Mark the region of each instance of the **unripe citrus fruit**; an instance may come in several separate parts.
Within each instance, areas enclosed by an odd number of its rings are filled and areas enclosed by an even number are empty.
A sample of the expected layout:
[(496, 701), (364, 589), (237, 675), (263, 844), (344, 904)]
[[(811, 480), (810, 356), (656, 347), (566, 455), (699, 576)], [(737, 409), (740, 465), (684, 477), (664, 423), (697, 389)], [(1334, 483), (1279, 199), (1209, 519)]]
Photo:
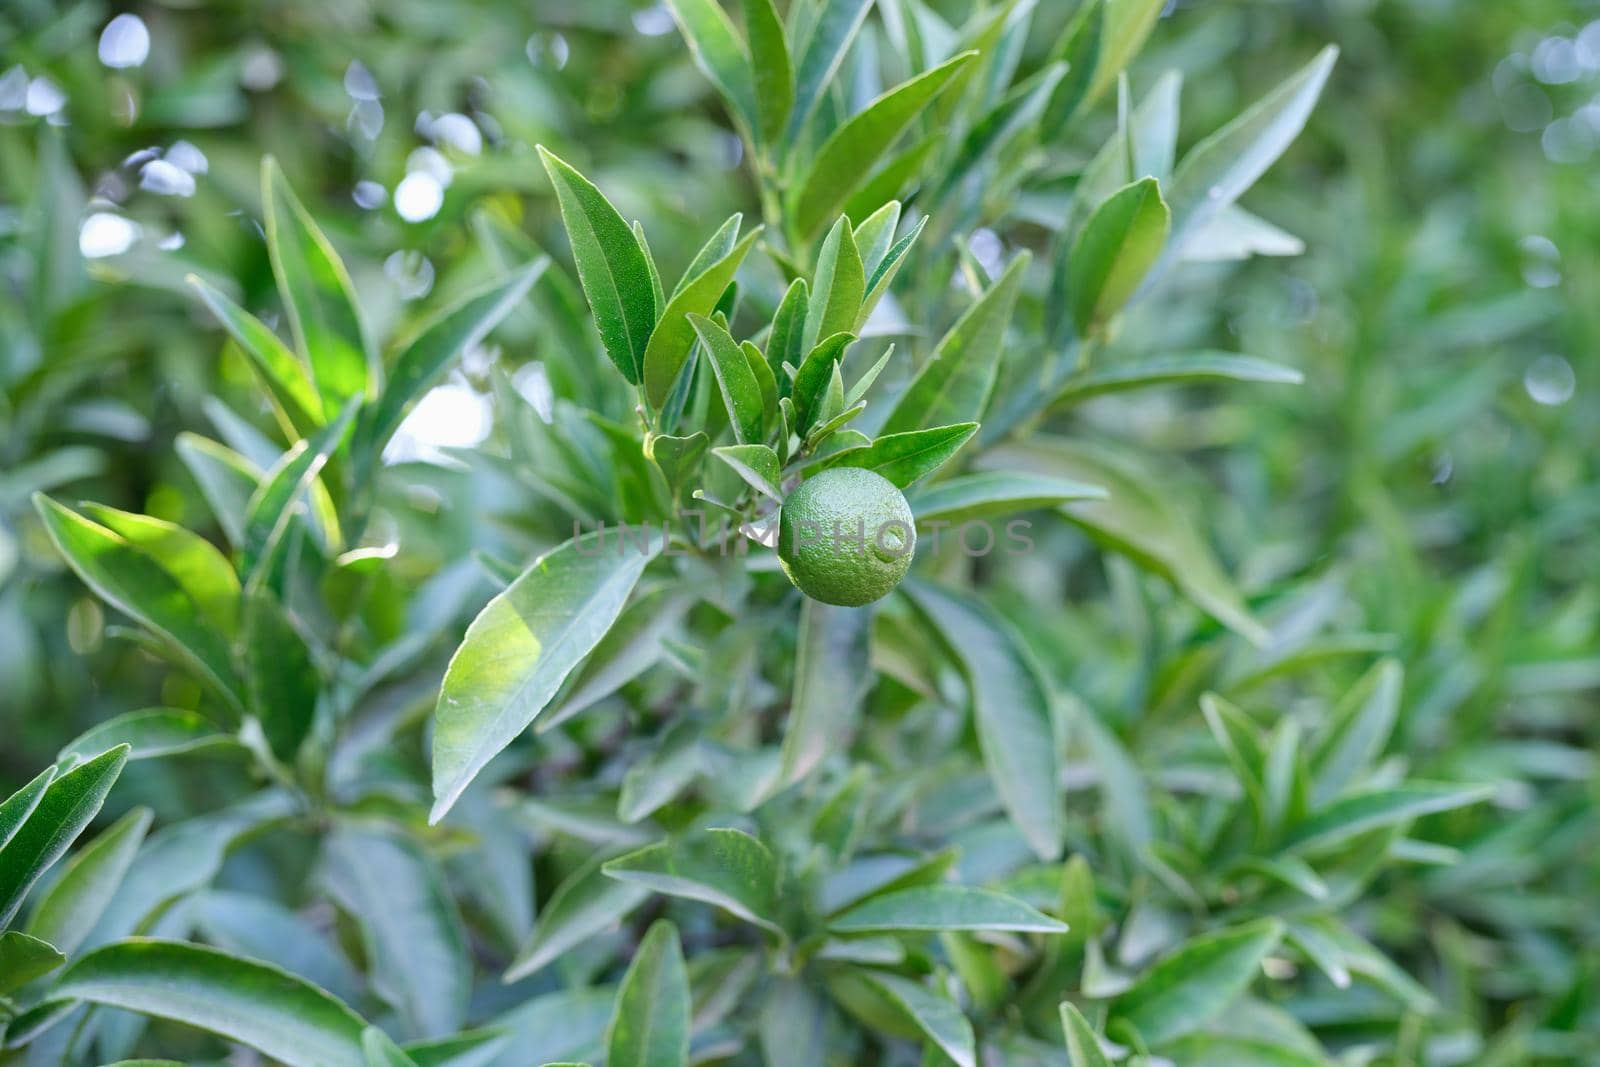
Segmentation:
[(911, 511), (900, 489), (882, 476), (862, 468), (840, 467), (820, 472), (797, 487), (782, 504), (779, 522), (778, 553), (787, 577), (805, 594), (824, 603), (842, 606), (860, 606), (878, 600), (892, 590), (907, 573), (915, 549), (915, 526)]

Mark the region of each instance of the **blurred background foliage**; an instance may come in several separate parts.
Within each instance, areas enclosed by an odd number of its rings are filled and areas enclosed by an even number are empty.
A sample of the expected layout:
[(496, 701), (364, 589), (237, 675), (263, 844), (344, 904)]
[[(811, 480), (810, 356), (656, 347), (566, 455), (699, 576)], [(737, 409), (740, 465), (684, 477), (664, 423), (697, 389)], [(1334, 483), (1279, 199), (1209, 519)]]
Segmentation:
[[(1305, 373), (1301, 390), (1204, 387), (1093, 400), (1058, 421), (1064, 433), (1144, 444), (1179, 460), (1226, 566), (1292, 654), (1188, 637), (1162, 648), (1157, 617), (1182, 605), (1071, 530), (1052, 530), (1037, 554), (984, 576), (1053, 677), (1082, 695), (1147, 772), (1162, 779), (1161, 818), (1183, 824), (1184, 773), (1206, 771), (1198, 694), (1221, 675), (1255, 708), (1308, 724), (1385, 654), (1405, 666), (1392, 773), (1495, 785), (1496, 803), (1451, 814), (1443, 835), (1455, 851), (1386, 869), (1356, 912), (1461, 1026), (1421, 1038), (1403, 998), (1305, 1000), (1295, 1013), (1334, 1035), (1397, 1034), (1394, 1063), (1593, 1062), (1600, 955), (1600, 802), (1595, 773), (1600, 654), (1600, 112), (1600, 4), (1592, 0), (1175, 0), (1132, 71), (1137, 92), (1170, 67), (1186, 73), (1181, 144), (1190, 145), (1281, 78), (1289, 63), (1332, 41), (1343, 55), (1307, 133), (1246, 201), (1256, 213), (1304, 244), (1304, 255), (1186, 269), (1112, 343), (1110, 351), (1218, 348), (1279, 360)], [(185, 427), (221, 435), (242, 452), (262, 412), (242, 357), (226, 348), (181, 282), (193, 271), (254, 307), (272, 298), (255, 182), (261, 155), (273, 153), (344, 255), (379, 332), (401, 331), (421, 297), (459, 291), (490, 272), (482, 234), (510, 231), (566, 257), (551, 193), (530, 147), (541, 141), (595, 179), (627, 217), (646, 218), (664, 275), (680, 272), (712, 218), (760, 207), (724, 113), (661, 6), (614, 0), (464, 2), (317, 0), (120, 5), (10, 0), (0, 18), (0, 795), (18, 786), (81, 729), (131, 707), (197, 701), (131, 642), (55, 558), (27, 502), (32, 490), (103, 501), (202, 528), (210, 520), (171, 445)], [(480, 352), (435, 395), (431, 430), (416, 426), (410, 448), (468, 446), (508, 431), (487, 416), (494, 367), (526, 388), (613, 406), (619, 397), (562, 367), (595, 356), (554, 312), (513, 325), (506, 350)], [(482, 475), (441, 468), (420, 577), (476, 549), (494, 550), (515, 514), (477, 523)], [(181, 814), (186, 791), (227, 786), (153, 771), (135, 799)], [(1180, 906), (1151, 893), (1145, 934)], [(583, 310), (577, 293), (541, 285), (541, 300)], [(1041, 25), (1065, 22), (1066, 3), (1041, 5)], [(1119, 962), (1132, 966), (1163, 942), (1155, 935)], [(972, 3), (932, 3), (954, 17)], [(959, 236), (981, 257), (982, 233)]]

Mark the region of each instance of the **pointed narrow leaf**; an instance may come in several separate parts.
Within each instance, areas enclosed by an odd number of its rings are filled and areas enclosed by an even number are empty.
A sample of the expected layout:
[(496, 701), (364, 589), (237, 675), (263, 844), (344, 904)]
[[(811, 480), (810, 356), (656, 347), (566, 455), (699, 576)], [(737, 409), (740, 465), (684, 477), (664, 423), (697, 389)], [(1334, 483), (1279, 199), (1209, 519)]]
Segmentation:
[(1227, 1009), (1258, 974), (1264, 957), (1276, 948), (1283, 935), (1283, 924), (1273, 918), (1196, 936), (1144, 972), (1112, 1005), (1109, 1027), (1115, 1036), (1117, 1026), (1132, 1030), (1148, 1046), (1156, 1046), (1203, 1027)]
[(758, 227), (743, 237), (728, 253), (697, 276), (672, 297), (650, 337), (643, 358), (643, 372), (646, 397), (651, 404), (660, 409), (667, 402), (696, 340), (696, 334), (688, 316), (694, 314), (710, 316), (762, 230)]
[(726, 446), (713, 449), (713, 453), (731, 468), (750, 486), (775, 501), (781, 502), (783, 498), (781, 487), (781, 467), (776, 453), (765, 445), (751, 444), (747, 445)]
[(230, 300), (227, 296), (196, 275), (189, 275), (187, 281), (196, 290), (207, 307), (250, 360), (296, 438), (308, 435), (324, 422), (323, 402), (304, 363), (269, 327)]
[(1143, 178), (1116, 192), (1094, 211), (1073, 245), (1068, 261), (1068, 295), (1080, 337), (1099, 330), (1129, 299), (1160, 254), (1170, 228), (1170, 214), (1155, 178)]
[(944, 426), (880, 436), (865, 448), (850, 450), (825, 463), (825, 467), (848, 466), (873, 470), (903, 490), (940, 468), (953, 457), (978, 429), (978, 423), (969, 422), (950, 426)]
[(597, 858), (578, 870), (559, 885), (539, 913), (531, 938), (521, 949), (505, 975), (507, 981), (516, 981), (535, 973), (587, 940), (615, 927), (652, 895), (647, 886), (608, 877), (602, 872), (603, 858)]
[(1167, 5), (1165, 0), (1106, 0), (1104, 21), (1092, 79), (1086, 94), (1086, 103), (1092, 103), (1112, 84), (1138, 53)]
[(1105, 491), (1096, 486), (1064, 479), (1008, 472), (988, 472), (961, 476), (936, 483), (909, 495), (908, 501), (918, 522), (938, 521), (955, 524), (1033, 510), (1055, 507), (1072, 500), (1105, 498)]
[(689, 314), (689, 321), (708, 354), (737, 441), (741, 444), (756, 444), (761, 441), (764, 416), (764, 407), (760, 386), (741, 349), (724, 327), (699, 314)]
[(881, 431), (886, 434), (920, 429), (926, 426), (981, 420), (992, 393), (1001, 361), (1004, 339), (1030, 258), (1025, 251), (1015, 257), (998, 280), (949, 330), (899, 399)]
[(1057, 742), (1045, 682), (1022, 644), (987, 603), (919, 582), (905, 591), (955, 656), (967, 680), (984, 763), (995, 788), (1017, 829), (1041, 859), (1053, 860), (1061, 853), (1064, 821)]
[(333, 247), (290, 188), (276, 162), (268, 156), (262, 167), (264, 225), (269, 253), (293, 337), (321, 396), (323, 419), (331, 419), (354, 397), (375, 393), (376, 377), (349, 274)]
[(1181, 502), (1181, 495), (1163, 474), (1125, 450), (1035, 434), (1026, 444), (1004, 445), (985, 454), (981, 463), (994, 468), (1063, 477), (1105, 487), (1107, 498), (1064, 505), (1061, 512), (1104, 545), (1129, 556), (1142, 567), (1168, 579), (1201, 608), (1252, 643), (1264, 644), (1268, 634), (1254, 617)]
[(55, 767), (48, 767), (0, 805), (0, 850), (3, 850), (24, 824), (40, 802), (57, 773)]
[(785, 140), (791, 144), (795, 143), (841, 65), (872, 4), (872, 0), (826, 0), (817, 16), (796, 65), (794, 103), (785, 132)]
[(160, 519), (90, 503), (83, 507), (90, 517), (116, 533), (157, 562), (191, 598), (204, 616), (222, 635), (231, 637), (236, 630), (240, 587), (237, 575), (228, 559), (208, 541), (191, 531)]
[(832, 133), (817, 154), (793, 201), (791, 217), (798, 233), (804, 237), (815, 233), (833, 214), (843, 208), (853, 190), (867, 179), (872, 167), (916, 117), (949, 84), (954, 75), (974, 59), (976, 52), (964, 52), (886, 92)]
[(853, 235), (866, 272), (870, 276), (882, 262), (895, 242), (895, 236), (902, 214), (902, 204), (897, 200), (891, 200), (875, 210), (870, 216), (853, 227)]
[(265, 590), (254, 590), (246, 598), (240, 646), (250, 710), (259, 721), (268, 745), (283, 763), (292, 764), (313, 723), (320, 689), (320, 675), (305, 640), (294, 626), (277, 597)]
[(852, 330), (859, 316), (866, 290), (866, 274), (848, 218), (841, 216), (822, 244), (806, 314), (801, 350), (808, 353), (823, 339)]
[(607, 1067), (686, 1067), (689, 1053), (691, 999), (687, 971), (676, 927), (668, 920), (659, 920), (649, 928), (619, 987), (615, 1012), (607, 1034)]
[(265, 476), (246, 506), (240, 570), (246, 577), (246, 589), (257, 587), (269, 581), (276, 566), (278, 552), (303, 496), (311, 492), (313, 484), (343, 441), (357, 411), (353, 401), (312, 438), (298, 442), (288, 450)]
[(154, 632), (177, 659), (210, 684), (237, 709), (239, 688), (223, 638), (206, 623), (198, 606), (160, 565), (114, 532), (41, 495), (34, 496), (35, 506), (53, 542), (82, 580), (104, 601)]
[(925, 215), (918, 219), (910, 232), (893, 245), (871, 271), (866, 283), (866, 293), (857, 317), (856, 329), (863, 327), (884, 296), (888, 291), (911, 249), (927, 225), (929, 217)]
[(592, 309), (605, 351), (629, 383), (640, 383), (646, 347), (657, 320), (656, 286), (652, 269), (637, 236), (597, 187), (559, 158), (538, 145), (540, 157), (555, 189), (584, 292)]
[(1402, 665), (1392, 659), (1383, 659), (1362, 677), (1335, 709), (1330, 726), (1312, 758), (1314, 786), (1313, 799), (1319, 803), (1327, 802), (1341, 793), (1367, 771), (1386, 746), (1398, 716), (1403, 677)]
[(26, 929), (29, 934), (53, 945), (61, 952), (70, 956), (83, 944), (119, 887), (145, 837), (153, 817), (149, 808), (137, 808), (127, 814), (78, 852), (31, 913)]
[(1094, 1032), (1079, 1010), (1072, 1004), (1064, 1002), (1060, 1006), (1060, 1015), (1065, 1036), (1069, 1062), (1069, 1067), (1111, 1067)]
[(743, 213), (733, 213), (713, 234), (699, 250), (686, 268), (670, 295), (674, 300), (685, 287), (730, 253), (736, 245), (743, 218)]
[(1287, 836), (1286, 845), (1297, 851), (1321, 850), (1345, 842), (1362, 833), (1410, 821), (1417, 818), (1481, 802), (1494, 795), (1494, 785), (1464, 786), (1425, 782), (1411, 782), (1404, 785), (1348, 795), (1315, 812), (1292, 829)]
[(465, 1018), (471, 989), (471, 969), (465, 930), (436, 862), (408, 835), (388, 828), (339, 825), (324, 844), (322, 880), (331, 895), (361, 928), (375, 991), (405, 1018), (413, 1032), (435, 1039), (457, 1032)]
[(1282, 155), (1304, 126), (1337, 60), (1338, 48), (1329, 45), (1312, 62), (1278, 86), (1227, 125), (1196, 145), (1177, 167), (1169, 193), (1173, 222), (1167, 258), (1181, 253), (1185, 244), (1224, 209), (1232, 205)]
[(367, 1067), (360, 1042), (366, 1023), (342, 1003), (321, 990), (279, 969), (200, 946), (168, 941), (133, 939), (102, 947), (71, 965), (54, 988), (53, 994), (187, 1024), (250, 1047), (290, 1067)]
[(567, 542), (538, 559), (477, 616), (452, 659), (445, 676), (435, 716), (432, 765), (435, 802), (429, 821), (438, 822), (490, 759), (523, 732), (544, 709), (570, 671), (593, 649), (617, 618), (646, 564), (662, 549), (660, 536), (650, 536), (645, 547), (634, 542), (620, 543), (619, 530), (608, 541), (602, 531)]
[(804, 346), (805, 323), (808, 315), (809, 289), (805, 279), (797, 278), (790, 285), (775, 314), (767, 343), (766, 358), (778, 384), (780, 396), (789, 396), (789, 380), (782, 370), (784, 363), (798, 367), (808, 351)]
[(69, 762), (85, 760), (122, 744), (130, 745), (129, 761), (180, 754), (204, 747), (235, 743), (232, 736), (220, 732), (214, 723), (193, 712), (181, 709), (152, 708), (125, 713), (90, 729), (61, 750), (58, 759)]
[(95, 817), (126, 762), (129, 749), (119, 746), (53, 779), (25, 821), (0, 852), (0, 929), (9, 925), (34, 883), (64, 855), (75, 839)]
[(937, 884), (909, 888), (873, 897), (829, 921), (829, 929), (841, 933), (855, 933), (935, 931), (1003, 931), (1063, 934), (1068, 928), (1019, 900), (990, 890), (953, 884)]
[(863, 609), (835, 607), (805, 597), (802, 602), (796, 646), (793, 691), (784, 738), (778, 788), (797, 784), (819, 766), (829, 751), (837, 750), (846, 744), (856, 728), (867, 670), (869, 612)]
[(930, 991), (920, 983), (892, 974), (875, 970), (861, 969), (857, 975), (897, 1006), (929, 1040), (939, 1047), (959, 1067), (976, 1067), (977, 1061), (974, 1032), (970, 1023), (956, 1004)]
[(712, 904), (782, 937), (783, 931), (774, 918), (777, 910), (777, 864), (771, 852), (759, 840), (739, 830), (724, 827), (693, 831), (677, 839), (652, 845), (608, 862), (603, 869), (606, 876), (664, 893)]
[(1284, 365), (1250, 357), (1220, 352), (1200, 352), (1189, 355), (1152, 357), (1124, 364), (1092, 369), (1087, 373), (1073, 378), (1056, 394), (1055, 403), (1075, 403), (1101, 395), (1162, 385), (1224, 381), (1253, 382), (1269, 384), (1301, 384), (1305, 378), (1300, 372)]
[(827, 391), (846, 350), (855, 339), (854, 334), (838, 333), (828, 336), (811, 349), (799, 366), (795, 375), (791, 393), (796, 419), (792, 429), (802, 435), (811, 429), (826, 398)]
[(179, 433), (175, 441), (176, 451), (198, 484), (202, 494), (230, 544), (237, 549), (244, 543), (244, 518), (250, 497), (256, 490), (263, 473), (246, 458), (217, 442), (190, 432)]
[(758, 111), (757, 96), (751, 60), (736, 30), (717, 0), (668, 0), (668, 5), (686, 40), (697, 65), (722, 95), (736, 124), (755, 138), (762, 124)]
[(61, 950), (44, 940), (18, 931), (0, 932), (0, 998), (65, 964), (67, 957)]
[(361, 1041), (367, 1067), (417, 1067), (414, 1061), (380, 1029), (369, 1026), (363, 1031)]
[(794, 101), (794, 74), (785, 29), (772, 0), (741, 0), (752, 68), (757, 119), (757, 134), (764, 143), (773, 144), (781, 137)]
[(523, 299), (550, 263), (542, 256), (512, 273), (465, 297), (430, 321), (401, 353), (376, 404), (366, 435), (367, 448), (379, 453), (398, 427), (412, 403), (463, 353), (478, 345)]

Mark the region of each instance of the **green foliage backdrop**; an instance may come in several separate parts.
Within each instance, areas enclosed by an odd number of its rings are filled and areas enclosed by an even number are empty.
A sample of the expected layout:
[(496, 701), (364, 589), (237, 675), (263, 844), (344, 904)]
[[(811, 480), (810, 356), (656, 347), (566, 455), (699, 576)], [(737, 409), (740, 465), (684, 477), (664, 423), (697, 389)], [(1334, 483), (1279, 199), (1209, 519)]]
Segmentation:
[[(1153, 0), (643, 0), (139, 4), (16, 0), (0, 13), (0, 799), (0, 1063), (812, 1065), (1582, 1065), (1600, 1061), (1600, 823), (1594, 706), (1600, 686), (1600, 307), (1600, 6), (1590, 0), (1208, 3)], [(910, 578), (871, 606), (834, 608), (792, 588), (771, 546), (784, 498), (822, 470), (869, 469), (902, 492), (919, 534)]]

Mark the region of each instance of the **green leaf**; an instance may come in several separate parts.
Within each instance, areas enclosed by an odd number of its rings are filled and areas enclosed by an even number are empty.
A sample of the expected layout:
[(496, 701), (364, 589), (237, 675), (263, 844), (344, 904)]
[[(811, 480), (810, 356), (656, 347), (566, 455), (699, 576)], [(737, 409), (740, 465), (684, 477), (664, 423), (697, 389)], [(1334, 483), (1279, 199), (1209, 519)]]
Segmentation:
[(689, 45), (696, 64), (723, 96), (736, 123), (754, 140), (762, 126), (751, 60), (739, 35), (717, 0), (668, 0), (668, 5)]
[(693, 479), (698, 471), (710, 440), (704, 432), (697, 431), (689, 436), (678, 436), (655, 434), (648, 435), (646, 441), (646, 453), (660, 469), (670, 488), (676, 491)]
[(246, 506), (243, 543), (240, 554), (240, 570), (245, 576), (246, 590), (253, 590), (270, 583), (277, 566), (279, 550), (303, 496), (312, 492), (313, 485), (331, 457), (340, 446), (357, 412), (353, 401), (312, 438), (296, 442), (265, 475)]
[(1305, 252), (1305, 242), (1293, 234), (1247, 211), (1235, 204), (1217, 213), (1191, 234), (1180, 256), (1184, 262), (1239, 262), (1256, 256), (1273, 257), (1299, 256)]
[(228, 559), (204, 538), (172, 523), (145, 515), (122, 511), (104, 505), (88, 503), (82, 506), (89, 516), (122, 537), (161, 566), (192, 599), (205, 618), (225, 636), (230, 636), (236, 631), (240, 591), (238, 577)]
[(361, 928), (375, 991), (402, 1016), (417, 1035), (436, 1039), (458, 1031), (465, 1017), (471, 989), (471, 968), (465, 930), (437, 865), (408, 834), (386, 828), (346, 824), (337, 826), (324, 843), (321, 880), (332, 896)]
[(779, 392), (776, 376), (760, 349), (748, 338), (739, 345), (751, 374), (756, 381), (761, 403), (762, 429), (763, 435), (778, 421)]
[(175, 441), (176, 451), (198, 484), (202, 494), (230, 544), (237, 548), (244, 543), (244, 518), (250, 497), (256, 490), (263, 473), (247, 459), (222, 444), (186, 431), (178, 435)]
[(750, 486), (771, 499), (781, 503), (783, 496), (781, 488), (781, 466), (776, 453), (765, 445), (749, 444), (713, 448), (713, 453), (731, 468)]
[(863, 327), (889, 289), (913, 246), (927, 225), (928, 215), (919, 218), (909, 233), (889, 248), (880, 261), (872, 268), (866, 283), (866, 291), (855, 325), (857, 332)]
[(650, 337), (643, 358), (643, 379), (647, 400), (657, 409), (666, 403), (695, 343), (696, 333), (689, 319), (690, 315), (710, 316), (762, 230), (758, 227), (745, 236), (723, 257), (695, 276), (672, 297)]
[(825, 467), (858, 467), (874, 471), (902, 489), (936, 471), (952, 458), (979, 428), (976, 422), (885, 435), (877, 438), (868, 447), (846, 451), (823, 463)]
[(918, 523), (937, 522), (956, 524), (1026, 511), (1055, 507), (1074, 500), (1103, 499), (1106, 491), (1096, 486), (1059, 478), (1008, 472), (990, 472), (959, 476), (922, 488), (907, 497)]
[(639, 884), (610, 878), (602, 870), (605, 858), (597, 857), (563, 881), (540, 911), (531, 938), (521, 949), (505, 975), (506, 981), (516, 981), (535, 973), (593, 937), (617, 926), (651, 896), (650, 888)]
[(875, 210), (871, 215), (853, 227), (853, 235), (865, 269), (870, 275), (882, 262), (895, 242), (895, 236), (902, 214), (902, 204), (896, 200), (891, 200)]
[(668, 920), (658, 920), (648, 930), (622, 981), (618, 993), (616, 1007), (606, 1038), (608, 1067), (685, 1067), (688, 1061), (691, 999), (687, 972), (676, 927)]
[(40, 494), (36, 494), (33, 501), (48, 534), (69, 565), (101, 599), (155, 633), (176, 659), (214, 687), (234, 708), (239, 708), (239, 689), (224, 638), (206, 623), (198, 605), (165, 569), (125, 538)]
[(984, 466), (1062, 477), (1103, 486), (1110, 495), (1102, 500), (1076, 502), (1063, 506), (1062, 513), (1105, 546), (1129, 556), (1142, 567), (1169, 580), (1206, 612), (1254, 644), (1265, 644), (1267, 631), (1252, 617), (1241, 596), (1199, 533), (1195, 521), (1180, 504), (1177, 492), (1162, 476), (1128, 451), (1039, 434), (1022, 444), (1005, 445), (988, 452), (982, 459)]
[(56, 767), (48, 767), (0, 805), (0, 851), (4, 848), (22, 827), (41, 801), (57, 773)]
[(201, 278), (192, 274), (186, 279), (196, 290), (207, 307), (250, 360), (291, 433), (291, 439), (307, 436), (323, 423), (323, 402), (305, 364), (270, 328)]
[(1017, 255), (990, 289), (950, 328), (897, 402), (881, 431), (887, 435), (920, 429), (928, 425), (940, 425), (981, 420), (994, 387), (1002, 357), (1004, 339), (1030, 258), (1026, 251)]
[(95, 817), (126, 762), (128, 749), (120, 746), (51, 779), (33, 809), (0, 852), (0, 930), (9, 925), (32, 886), (59, 859)]
[(774, 788), (795, 785), (818, 768), (829, 752), (843, 749), (857, 726), (865, 680), (869, 676), (868, 635), (870, 612), (860, 609), (835, 607), (803, 597), (796, 643), (793, 688), (782, 748), (781, 769)]
[(844, 206), (853, 190), (866, 180), (872, 168), (904, 130), (950, 82), (953, 76), (976, 57), (976, 52), (965, 52), (882, 94), (831, 134), (815, 157), (791, 204), (790, 219), (800, 237), (810, 237), (825, 221)]
[(993, 609), (980, 600), (922, 583), (907, 586), (905, 591), (956, 658), (967, 680), (983, 759), (995, 789), (1015, 825), (1038, 856), (1053, 861), (1061, 852), (1064, 831), (1057, 741), (1044, 679), (1023, 645)]
[(81, 958), (64, 973), (52, 994), (183, 1023), (257, 1050), (288, 1067), (366, 1067), (360, 1038), (367, 1025), (345, 1005), (317, 988), (281, 970), (201, 946), (168, 941), (133, 939), (109, 945)]
[(1064, 1002), (1060, 1005), (1060, 1017), (1065, 1035), (1069, 1067), (1111, 1067), (1102, 1049), (1098, 1038), (1080, 1011), (1072, 1003)]
[(1104, 32), (1105, 5), (1103, 0), (1086, 0), (1068, 24), (1051, 55), (1067, 64), (1066, 74), (1055, 84), (1040, 120), (1039, 138), (1046, 143), (1055, 141), (1075, 116), (1087, 93), (1098, 63)]
[(130, 745), (129, 761), (155, 758), (184, 753), (208, 746), (236, 743), (230, 735), (220, 733), (214, 724), (196, 713), (182, 709), (152, 708), (122, 714), (90, 729), (61, 750), (58, 759), (67, 762), (87, 759), (123, 744)]
[(0, 932), (0, 997), (9, 994), (66, 963), (66, 955), (45, 940), (17, 931)]
[(1401, 665), (1393, 659), (1383, 659), (1362, 677), (1333, 711), (1329, 724), (1312, 757), (1313, 801), (1323, 804), (1339, 795), (1365, 773), (1387, 744), (1397, 719), (1404, 675)]
[(119, 887), (148, 831), (153, 815), (148, 808), (135, 808), (78, 852), (31, 913), (26, 929), (30, 935), (53, 945), (64, 955), (72, 955), (86, 940)]
[(1412, 782), (1403, 785), (1348, 795), (1316, 811), (1289, 831), (1285, 845), (1296, 851), (1324, 851), (1369, 831), (1411, 821), (1416, 818), (1482, 802), (1495, 794), (1494, 785), (1460, 786), (1440, 783)]
[(263, 589), (246, 596), (240, 658), (246, 674), (248, 702), (273, 753), (285, 764), (292, 764), (302, 743), (313, 727), (320, 689), (320, 676), (304, 638), (294, 626), (276, 597)]
[(970, 1023), (954, 1003), (931, 992), (920, 983), (887, 972), (863, 969), (856, 972), (857, 976), (900, 1009), (922, 1033), (960, 1067), (977, 1067), (975, 1036)]
[(1080, 337), (1100, 331), (1111, 318), (1128, 301), (1160, 254), (1170, 228), (1170, 214), (1155, 178), (1143, 178), (1114, 193), (1094, 211), (1075, 241), (1068, 257), (1068, 295)]
[(511, 1040), (511, 1033), (500, 1029), (480, 1029), (467, 1031), (439, 1040), (409, 1042), (401, 1048), (418, 1067), (486, 1067), (490, 1064), (499, 1062), (498, 1057)]
[(676, 298), (684, 288), (733, 250), (736, 244), (743, 217), (742, 213), (736, 212), (727, 219), (700, 248), (685, 270), (671, 293), (671, 298)]
[(709, 356), (737, 441), (741, 444), (757, 444), (762, 440), (765, 411), (760, 386), (741, 349), (724, 327), (703, 316), (692, 313), (687, 317)]
[(364, 333), (352, 283), (341, 259), (289, 186), (276, 162), (268, 156), (262, 165), (262, 193), (267, 246), (290, 328), (302, 359), (309, 366), (322, 402), (323, 419), (333, 419), (353, 397), (368, 397), (375, 392), (377, 373)]
[(913, 887), (872, 897), (829, 921), (829, 928), (835, 932), (855, 934), (930, 931), (1007, 931), (1059, 934), (1067, 931), (1066, 925), (1039, 912), (1022, 901), (990, 890), (953, 884), (938, 884)]
[(361, 1041), (367, 1067), (416, 1067), (414, 1061), (380, 1029), (369, 1026), (363, 1031)]
[(800, 55), (796, 73), (794, 103), (785, 132), (785, 140), (792, 145), (799, 140), (799, 136), (840, 67), (874, 0), (825, 0)]
[(572, 248), (581, 284), (592, 309), (605, 351), (626, 379), (635, 385), (642, 380), (646, 348), (657, 322), (656, 284), (643, 247), (634, 232), (596, 186), (541, 145), (536, 148), (558, 196), (562, 217)]
[(1150, 357), (1123, 364), (1094, 369), (1070, 379), (1056, 395), (1054, 403), (1077, 403), (1097, 396), (1160, 385), (1231, 381), (1273, 384), (1301, 384), (1305, 379), (1299, 371), (1274, 362), (1221, 352), (1199, 352), (1186, 355)]
[(197, 931), (212, 947), (284, 969), (347, 1001), (359, 996), (362, 985), (352, 966), (313, 920), (267, 896), (235, 890), (205, 889), (186, 898)]
[(806, 312), (801, 350), (808, 354), (824, 339), (852, 331), (858, 319), (866, 289), (866, 274), (848, 218), (841, 216), (825, 239), (819, 251), (817, 266)]
[(805, 279), (797, 278), (790, 285), (775, 314), (767, 343), (766, 358), (778, 384), (780, 396), (789, 396), (789, 380), (782, 370), (784, 363), (798, 367), (808, 352), (804, 344), (805, 324), (808, 316), (809, 294), (808, 285)]
[(1198, 935), (1148, 969), (1113, 1003), (1108, 1029), (1132, 1030), (1147, 1046), (1156, 1046), (1201, 1028), (1224, 1012), (1259, 973), (1263, 959), (1277, 947), (1283, 935), (1283, 924), (1271, 918)]
[(678, 838), (648, 846), (606, 863), (603, 869), (607, 876), (671, 895), (706, 902), (782, 937), (784, 932), (775, 919), (778, 904), (776, 859), (763, 843), (743, 831), (729, 828), (712, 828), (690, 832)]
[(1190, 239), (1250, 188), (1291, 144), (1305, 124), (1337, 60), (1338, 48), (1329, 45), (1311, 62), (1226, 125), (1193, 147), (1177, 168), (1168, 194), (1173, 223), (1166, 258), (1179, 254)]
[(543, 555), (485, 607), (472, 624), (447, 669), (435, 715), (432, 765), (435, 802), (429, 821), (438, 822), (492, 757), (521, 734), (547, 705), (571, 670), (592, 650), (616, 620), (644, 568), (662, 549), (660, 535), (648, 536), (648, 544), (622, 543), (616, 533), (608, 544), (603, 531), (571, 540)]
[(1085, 104), (1091, 104), (1111, 85), (1137, 54), (1166, 6), (1166, 0), (1106, 0), (1100, 46), (1097, 53), (1094, 76), (1085, 94)]
[(775, 143), (781, 137), (794, 101), (794, 75), (784, 27), (772, 0), (742, 0), (742, 5), (751, 58), (757, 118), (757, 133), (761, 140), (769, 144)]
[(543, 255), (507, 276), (472, 292), (430, 320), (401, 353), (363, 431), (365, 446), (374, 454), (379, 453), (401, 423), (409, 407), (463, 353), (477, 346), (525, 297), (550, 264)]
[(809, 352), (796, 371), (791, 395), (796, 415), (793, 430), (803, 436), (811, 429), (822, 409), (839, 364), (848, 348), (856, 340), (853, 334), (839, 333), (828, 336)]

